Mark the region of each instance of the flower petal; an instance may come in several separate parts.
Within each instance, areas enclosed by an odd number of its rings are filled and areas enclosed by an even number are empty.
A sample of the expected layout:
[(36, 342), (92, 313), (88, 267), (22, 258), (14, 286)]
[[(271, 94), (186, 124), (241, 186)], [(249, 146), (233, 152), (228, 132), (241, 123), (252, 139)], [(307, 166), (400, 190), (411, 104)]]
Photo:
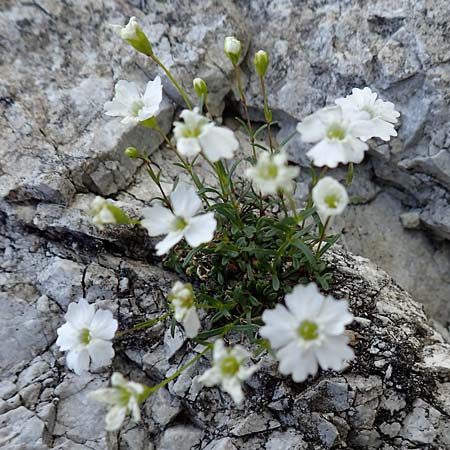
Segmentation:
[(210, 387), (216, 385), (220, 382), (221, 378), (221, 375), (219, 369), (215, 367), (212, 367), (204, 372), (204, 373), (197, 378), (197, 381), (201, 384), (205, 386)]
[(101, 310), (97, 310), (91, 323), (90, 330), (92, 338), (97, 338), (101, 339), (108, 340), (113, 338), (118, 327), (118, 322), (113, 317), (112, 311), (106, 310)]
[(60, 327), (57, 331), (58, 337), (56, 343), (59, 347), (61, 351), (65, 351), (69, 350), (79, 344), (79, 331), (73, 328), (73, 327), (70, 323), (66, 323)]
[(195, 156), (200, 153), (201, 149), (198, 139), (193, 137), (187, 138), (182, 137), (177, 140), (177, 148), (180, 154), (189, 158)]
[(111, 408), (106, 416), (106, 430), (111, 431), (115, 431), (119, 430), (126, 416), (127, 411), (126, 407), (116, 405)]
[(168, 209), (159, 204), (157, 204), (147, 208), (143, 209), (142, 214), (144, 218), (141, 222), (141, 226), (143, 226), (151, 237), (162, 235), (170, 232), (172, 222), (174, 218), (174, 214)]
[(198, 138), (202, 148), (205, 154), (211, 162), (215, 162), (222, 158), (229, 159), (233, 157), (235, 152), (238, 148), (239, 144), (232, 131), (227, 128), (213, 125), (205, 127), (205, 131)]
[(202, 207), (202, 203), (193, 186), (180, 183), (176, 188), (170, 195), (170, 197), (175, 216), (180, 216), (185, 219), (189, 219), (195, 215)]
[(354, 355), (353, 350), (348, 345), (348, 337), (343, 335), (339, 336), (332, 336), (323, 341), (320, 347), (316, 348), (315, 353), (320, 366), (325, 370), (327, 369), (340, 370), (345, 366), (346, 361), (353, 359)]
[(313, 114), (306, 117), (302, 122), (297, 125), (297, 130), (300, 134), (302, 141), (308, 143), (313, 143), (317, 142), (321, 140), (325, 137), (326, 128), (324, 123), (320, 119), (320, 118), (317, 114)]
[(81, 298), (78, 303), (70, 303), (67, 311), (64, 317), (76, 330), (81, 330), (85, 328), (89, 328), (91, 322), (94, 316), (95, 312), (95, 307), (87, 302), (85, 298)]
[(158, 243), (155, 247), (157, 251), (157, 256), (161, 256), (165, 254), (175, 245), (183, 238), (183, 232), (170, 232), (163, 240)]
[(196, 337), (200, 328), (200, 323), (197, 312), (195, 307), (190, 307), (183, 319), (183, 324), (187, 338), (192, 338)]
[(88, 350), (84, 349), (80, 351), (69, 351), (67, 354), (66, 360), (68, 368), (74, 371), (77, 375), (81, 375), (88, 371), (89, 367), (89, 355)]
[(186, 240), (191, 247), (195, 247), (203, 243), (210, 242), (213, 238), (217, 223), (213, 212), (207, 212), (209, 213), (202, 214), (192, 218), (184, 231), (184, 235)]
[(155, 111), (154, 112), (155, 115), (159, 109), (160, 104), (162, 100), (162, 86), (161, 79), (158, 75), (153, 81), (149, 81), (147, 84), (143, 98), (142, 97), (146, 109)]
[(244, 397), (240, 380), (236, 376), (231, 378), (225, 378), (222, 382), (222, 386), (224, 391), (228, 393), (236, 404), (241, 404), (244, 398)]
[(112, 342), (101, 339), (92, 339), (87, 346), (88, 351), (92, 361), (92, 367), (95, 369), (102, 367), (108, 366), (111, 362), (114, 356), (114, 351)]

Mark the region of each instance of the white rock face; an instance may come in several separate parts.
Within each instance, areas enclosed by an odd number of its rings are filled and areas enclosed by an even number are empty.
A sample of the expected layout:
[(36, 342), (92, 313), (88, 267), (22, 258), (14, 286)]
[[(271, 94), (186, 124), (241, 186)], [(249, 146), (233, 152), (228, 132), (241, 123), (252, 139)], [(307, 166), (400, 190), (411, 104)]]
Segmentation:
[[(357, 360), (342, 374), (324, 373), (300, 386), (278, 375), (275, 364), (268, 357), (245, 387), (247, 399), (243, 409), (236, 409), (218, 389), (200, 389), (194, 378), (208, 365), (202, 360), (144, 404), (142, 425), (127, 424), (119, 434), (104, 434), (104, 407), (86, 398), (89, 391), (107, 383), (110, 373), (106, 370), (81, 378), (67, 371), (54, 343), (67, 304), (82, 296), (113, 308), (122, 328), (159, 315), (174, 276), (152, 264), (150, 239), (132, 227), (100, 231), (93, 227), (85, 210), (96, 193), (114, 198), (132, 215), (156, 193), (140, 163), (122, 155), (129, 144), (146, 151), (168, 171), (162, 183), (169, 189), (177, 173), (169, 164), (173, 158), (158, 135), (145, 128), (125, 126), (102, 115), (103, 103), (112, 97), (114, 83), (122, 77), (143, 84), (158, 73), (154, 65), (115, 38), (107, 23), (124, 23), (129, 16), (137, 15), (157, 52), (191, 93), (191, 77), (203, 77), (209, 86), (211, 111), (235, 113), (231, 92), (232, 69), (222, 51), (222, 38), (233, 33), (244, 42), (242, 69), (248, 87), (252, 118), (262, 119), (261, 99), (252, 67), (253, 51), (268, 49), (272, 63), (268, 75), (269, 102), (280, 125), (277, 139), (282, 140), (306, 114), (356, 87), (369, 86), (397, 104), (402, 114), (399, 138), (381, 146), (374, 143), (366, 162), (359, 167), (350, 195), (360, 202), (336, 225), (344, 230), (346, 247), (374, 258), (446, 325), (450, 317), (450, 213), (450, 122), (448, 62), (450, 57), (449, 22), (450, 5), (446, 0), (426, 1), (282, 1), (123, 2), (104, 0), (18, 2), (3, 0), (0, 17), (2, 27), (0, 109), (0, 447), (10, 450), (86, 449), (161, 450), (181, 449), (234, 450), (296, 450), (338, 448), (371, 449), (450, 448), (449, 335), (434, 328), (420, 307), (391, 278), (364, 259), (338, 250), (329, 259), (335, 275), (332, 291), (336, 297), (347, 297), (357, 318), (352, 326)], [(119, 339), (113, 368), (152, 386), (196, 354), (179, 334), (172, 340), (163, 324), (136, 337)], [(164, 78), (166, 99), (158, 121), (168, 132), (181, 99)], [(296, 139), (289, 146), (290, 159), (305, 166), (305, 147)], [(308, 184), (305, 170), (301, 171), (301, 185)], [(437, 245), (430, 240), (431, 234), (443, 240)]]

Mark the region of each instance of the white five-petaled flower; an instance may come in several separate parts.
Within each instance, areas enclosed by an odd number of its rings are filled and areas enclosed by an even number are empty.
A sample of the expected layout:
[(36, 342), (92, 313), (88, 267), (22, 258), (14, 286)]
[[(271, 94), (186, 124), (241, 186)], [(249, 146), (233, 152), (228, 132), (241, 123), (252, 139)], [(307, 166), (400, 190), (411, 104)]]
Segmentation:
[(232, 158), (239, 145), (239, 144), (232, 131), (225, 127), (217, 126), (199, 113), (197, 107), (193, 111), (189, 110), (185, 110), (179, 115), (185, 122), (174, 122), (174, 132), (177, 142), (177, 148), (181, 155), (188, 157), (193, 157), (202, 152), (211, 162), (215, 162), (222, 158), (227, 159)]
[(151, 118), (157, 115), (162, 99), (162, 85), (159, 75), (154, 80), (148, 82), (144, 94), (142, 95), (137, 84), (123, 80), (118, 81), (115, 87), (115, 95), (112, 101), (106, 102), (104, 106), (105, 114), (111, 116), (119, 116), (124, 117), (121, 122), (124, 123), (132, 123), (136, 124)]
[(349, 114), (354, 114), (360, 138), (365, 141), (373, 137), (377, 137), (385, 141), (389, 141), (392, 136), (398, 136), (393, 124), (397, 123), (400, 113), (396, 111), (393, 103), (377, 99), (377, 94), (367, 87), (363, 89), (354, 88), (351, 95), (334, 100), (336, 104)]
[(280, 191), (292, 192), (295, 185), (293, 180), (299, 173), (299, 167), (288, 165), (287, 155), (283, 152), (273, 155), (267, 152), (264, 152), (259, 155), (256, 165), (247, 169), (246, 173), (247, 177), (251, 179), (256, 188), (264, 195), (275, 194)]
[(134, 422), (139, 422), (141, 419), (140, 408), (140, 404), (144, 399), (142, 398), (145, 390), (144, 385), (135, 382), (127, 381), (122, 374), (115, 372), (111, 378), (112, 388), (102, 388), (92, 392), (89, 395), (92, 399), (109, 404), (111, 407), (106, 417), (106, 429), (110, 431), (115, 431), (120, 428), (126, 416), (130, 413)]
[(166, 237), (156, 245), (157, 253), (160, 256), (166, 253), (184, 237), (191, 247), (196, 247), (213, 239), (217, 223), (212, 212), (201, 214), (196, 214), (202, 209), (202, 205), (201, 201), (193, 187), (180, 184), (177, 187), (170, 195), (172, 211), (159, 204), (146, 208), (142, 212), (144, 218), (141, 222), (142, 226), (147, 229), (149, 235), (153, 237), (166, 234)]
[(297, 125), (297, 130), (300, 134), (303, 141), (309, 143), (316, 143), (306, 154), (311, 159), (314, 165), (319, 167), (326, 166), (334, 169), (340, 163), (360, 163), (364, 157), (364, 152), (368, 149), (368, 145), (359, 139), (361, 135), (358, 123), (355, 118), (348, 114), (339, 106), (333, 107), (326, 107), (307, 117), (303, 121)]
[(316, 374), (319, 366), (324, 369), (342, 370), (346, 361), (352, 359), (354, 355), (353, 351), (348, 345), (348, 337), (344, 335), (345, 326), (353, 321), (353, 316), (349, 311), (347, 301), (338, 301), (330, 296), (324, 297), (313, 282), (305, 286), (297, 285), (290, 294), (285, 295), (286, 306), (279, 304), (272, 310), (265, 310), (262, 317), (265, 324), (260, 330), (260, 335), (269, 340), (273, 349), (277, 350), (276, 355), (280, 363), (279, 368), (280, 372), (285, 375), (291, 374), (294, 382), (302, 382), (310, 375)]
[(96, 311), (95, 305), (91, 305), (84, 299), (80, 299), (78, 303), (71, 303), (68, 308), (67, 312), (64, 316), (67, 322), (57, 330), (58, 337), (56, 343), (60, 347), (60, 351), (68, 351), (66, 359), (68, 367), (79, 375), (87, 371), (90, 365), (93, 369), (109, 365), (114, 355), (112, 340), (118, 327), (118, 323), (113, 317), (111, 311), (100, 309)]
[(229, 394), (238, 405), (243, 401), (244, 395), (243, 395), (241, 383), (251, 376), (258, 368), (258, 365), (245, 365), (251, 355), (244, 347), (237, 345), (231, 348), (226, 348), (222, 340), (218, 339), (214, 342), (213, 355), (213, 367), (209, 369), (197, 379), (202, 384), (209, 387), (220, 384), (223, 390)]
[(191, 283), (184, 284), (178, 280), (173, 286), (169, 295), (169, 299), (174, 309), (174, 316), (178, 323), (182, 323), (188, 338), (192, 338), (197, 336), (200, 327), (200, 323), (194, 301), (194, 295)]
[(312, 199), (321, 217), (326, 220), (328, 217), (341, 214), (345, 209), (348, 203), (348, 195), (345, 187), (332, 177), (328, 176), (319, 180), (312, 190)]

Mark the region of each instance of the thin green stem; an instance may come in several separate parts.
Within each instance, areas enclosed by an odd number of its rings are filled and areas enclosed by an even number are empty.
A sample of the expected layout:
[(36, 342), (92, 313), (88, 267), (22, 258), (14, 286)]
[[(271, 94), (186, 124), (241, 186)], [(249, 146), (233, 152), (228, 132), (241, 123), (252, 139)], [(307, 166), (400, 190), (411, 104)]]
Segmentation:
[(183, 372), (205, 355), (207, 351), (209, 351), (212, 345), (208, 345), (201, 353), (196, 356), (186, 364), (180, 368), (170, 376), (157, 385), (150, 387), (146, 387), (143, 396), (144, 400), (150, 395), (160, 389), (164, 387), (177, 377)]
[(151, 161), (146, 157), (141, 157), (140, 159), (144, 161), (146, 163), (150, 176), (155, 183), (158, 187), (163, 197), (165, 203), (167, 207), (172, 211), (172, 207), (170, 202), (162, 187), (161, 183), (159, 182), (158, 178), (153, 169), (151, 165)]
[(322, 232), (319, 238), (319, 240), (316, 253), (316, 260), (318, 260), (320, 256), (320, 249), (324, 239), (327, 228), (329, 225), (331, 217), (329, 216), (326, 220), (322, 230)]
[(136, 325), (129, 329), (124, 330), (116, 332), (115, 336), (116, 338), (121, 337), (127, 334), (143, 329), (151, 327), (164, 320), (171, 316), (171, 313), (166, 313), (160, 317), (136, 324)]
[(267, 127), (269, 142), (271, 152), (272, 154), (274, 150), (274, 146), (271, 131), (271, 117), (270, 111), (268, 107), (268, 102), (266, 88), (265, 84), (264, 77), (260, 77), (261, 88), (263, 96), (264, 108), (264, 112), (265, 118), (267, 125)]
[(161, 67), (181, 95), (187, 107), (192, 110), (192, 105), (187, 96), (187, 95), (183, 89), (180, 85), (175, 79), (167, 67), (153, 54), (149, 56), (155, 63)]

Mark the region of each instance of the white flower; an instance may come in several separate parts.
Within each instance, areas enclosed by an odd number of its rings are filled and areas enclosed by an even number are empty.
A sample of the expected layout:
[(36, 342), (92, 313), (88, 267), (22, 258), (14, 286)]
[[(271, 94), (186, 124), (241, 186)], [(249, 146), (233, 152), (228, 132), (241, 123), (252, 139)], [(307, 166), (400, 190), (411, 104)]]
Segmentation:
[(256, 188), (260, 191), (262, 195), (276, 194), (279, 191), (283, 191), (292, 192), (295, 185), (293, 180), (299, 173), (299, 167), (288, 167), (287, 155), (283, 152), (273, 155), (267, 152), (264, 152), (259, 155), (256, 165), (247, 169), (246, 173), (247, 177), (251, 179)]
[(234, 65), (237, 65), (241, 52), (241, 43), (237, 38), (230, 36), (225, 38), (224, 43), (224, 51), (225, 53)]
[(162, 255), (166, 253), (184, 237), (191, 247), (196, 247), (201, 244), (211, 241), (213, 238), (217, 223), (212, 212), (201, 214), (196, 214), (202, 209), (202, 204), (193, 187), (179, 184), (175, 190), (170, 194), (171, 203), (173, 211), (158, 204), (145, 209), (142, 212), (144, 218), (141, 222), (142, 226), (147, 229), (149, 235), (153, 237), (165, 234), (167, 235), (163, 240), (156, 245), (157, 255)]
[(68, 308), (67, 312), (64, 316), (67, 322), (57, 330), (58, 337), (56, 343), (60, 348), (61, 351), (67, 351), (67, 364), (69, 368), (79, 375), (88, 370), (91, 363), (93, 369), (109, 365), (114, 355), (112, 340), (118, 327), (118, 323), (113, 317), (111, 311), (101, 309), (97, 310), (84, 299), (80, 299), (78, 303), (71, 303)]
[(104, 106), (106, 115), (113, 116), (119, 116), (124, 117), (121, 122), (124, 123), (132, 123), (137, 124), (153, 117), (158, 113), (162, 97), (162, 84), (159, 76), (147, 83), (145, 92), (142, 96), (136, 83), (123, 80), (118, 81), (115, 87), (115, 95), (112, 101), (106, 102)]
[(198, 379), (198, 381), (208, 387), (220, 384), (223, 390), (229, 394), (237, 404), (240, 404), (244, 398), (242, 390), (241, 383), (252, 375), (258, 368), (256, 365), (246, 366), (245, 364), (249, 359), (251, 355), (244, 347), (237, 345), (231, 348), (226, 348), (222, 340), (218, 339), (214, 342), (213, 355), (213, 367), (209, 369), (202, 375)]
[(225, 127), (219, 127), (198, 112), (198, 107), (193, 110), (185, 110), (179, 115), (185, 122), (174, 122), (174, 134), (177, 140), (177, 148), (181, 155), (188, 157), (194, 157), (202, 151), (210, 161), (215, 162), (222, 158), (228, 159), (232, 158), (239, 145), (239, 144), (232, 131)]
[(341, 214), (345, 209), (348, 203), (348, 196), (346, 188), (333, 178), (328, 176), (319, 180), (318, 182), (312, 191), (312, 199), (321, 217), (326, 220), (328, 217)]
[(353, 321), (353, 315), (349, 312), (347, 301), (338, 301), (330, 296), (324, 297), (313, 282), (305, 286), (297, 285), (290, 294), (285, 296), (286, 307), (279, 304), (272, 310), (265, 310), (262, 317), (265, 324), (260, 330), (260, 335), (269, 340), (273, 349), (277, 350), (276, 356), (280, 362), (279, 369), (282, 374), (286, 375), (291, 374), (294, 382), (303, 382), (309, 375), (313, 375), (317, 372), (319, 364), (322, 369), (341, 370), (344, 366), (345, 361), (352, 359), (354, 355), (352, 350), (348, 345), (348, 338), (344, 334), (345, 326)]
[(307, 152), (307, 156), (312, 160), (313, 164), (320, 167), (327, 166), (334, 169), (340, 163), (360, 163), (364, 157), (364, 152), (368, 149), (368, 145), (359, 139), (360, 135), (355, 118), (345, 114), (341, 107), (337, 106), (335, 107), (326, 107), (307, 117), (302, 122), (297, 125), (297, 130), (300, 134), (303, 141), (309, 143), (317, 143)]
[(169, 301), (171, 301), (174, 311), (174, 316), (177, 321), (178, 322), (183, 324), (187, 337), (192, 338), (197, 336), (200, 327), (200, 323), (194, 301), (194, 295), (192, 285), (188, 283), (184, 284), (178, 280), (173, 286), (169, 295)]
[(350, 114), (355, 114), (360, 138), (365, 141), (373, 137), (377, 137), (385, 141), (389, 141), (392, 136), (398, 136), (393, 124), (397, 123), (400, 113), (396, 111), (393, 103), (377, 99), (377, 94), (372, 92), (370, 88), (366, 87), (363, 89), (354, 88), (351, 95), (336, 100), (335, 103)]
[(145, 386), (135, 382), (127, 381), (120, 373), (114, 372), (111, 379), (112, 388), (101, 388), (89, 394), (92, 399), (109, 404), (111, 407), (106, 417), (106, 429), (110, 431), (115, 431), (120, 428), (126, 416), (130, 413), (134, 422), (138, 422), (141, 420), (140, 405), (144, 399)]

